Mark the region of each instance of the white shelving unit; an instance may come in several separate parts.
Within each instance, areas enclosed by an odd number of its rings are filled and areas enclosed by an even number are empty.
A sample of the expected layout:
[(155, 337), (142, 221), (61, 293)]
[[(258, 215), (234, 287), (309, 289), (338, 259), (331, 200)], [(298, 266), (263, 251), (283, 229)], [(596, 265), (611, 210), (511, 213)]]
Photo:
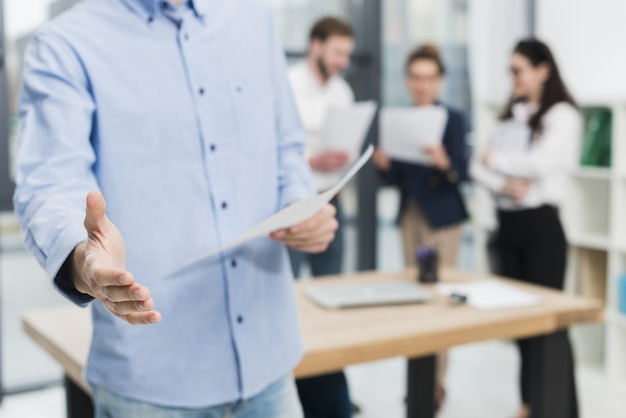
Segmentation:
[[(608, 108), (612, 114), (612, 164), (611, 168), (597, 167), (580, 167), (571, 174), (571, 189), (562, 210), (562, 217), (570, 245), (566, 286), (567, 291), (601, 299), (606, 303), (606, 323), (580, 326), (571, 331), (578, 363), (602, 368), (610, 378), (626, 384), (626, 315), (620, 314), (618, 299), (618, 278), (626, 272), (626, 103), (612, 103), (590, 102), (580, 104), (582, 108)], [(496, 228), (495, 211), (491, 196), (481, 187), (476, 187), (471, 204), (472, 222), (475, 235), (477, 267), (483, 271), (488, 271), (486, 245), (490, 232)], [(475, 150), (484, 150), (502, 106), (482, 103), (475, 111)]]

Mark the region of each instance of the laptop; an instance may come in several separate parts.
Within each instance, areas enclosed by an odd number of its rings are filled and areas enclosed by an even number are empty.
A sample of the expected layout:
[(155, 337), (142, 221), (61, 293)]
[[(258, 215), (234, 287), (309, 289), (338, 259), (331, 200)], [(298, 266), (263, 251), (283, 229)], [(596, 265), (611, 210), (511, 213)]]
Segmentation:
[(305, 289), (305, 295), (311, 300), (322, 307), (330, 309), (337, 309), (361, 307), (406, 304), (430, 302), (434, 296), (416, 283), (404, 281), (396, 281), (394, 282), (347, 284), (343, 285), (323, 286), (315, 286)]

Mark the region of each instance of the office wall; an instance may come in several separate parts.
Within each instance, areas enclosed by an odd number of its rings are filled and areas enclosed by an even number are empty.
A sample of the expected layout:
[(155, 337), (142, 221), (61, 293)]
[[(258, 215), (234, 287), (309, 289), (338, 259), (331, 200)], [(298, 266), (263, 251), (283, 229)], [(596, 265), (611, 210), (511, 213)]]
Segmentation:
[(536, 0), (537, 34), (547, 42), (553, 49), (566, 81), (579, 101), (588, 102), (625, 101), (626, 94), (626, 0)]
[(520, 39), (529, 35), (530, 31), (528, 0), (468, 0), (468, 33), (470, 82), (474, 104), (484, 103), (497, 104), (503, 103), (507, 100), (510, 90), (510, 80), (508, 70), (508, 65), (511, 52), (516, 42)]

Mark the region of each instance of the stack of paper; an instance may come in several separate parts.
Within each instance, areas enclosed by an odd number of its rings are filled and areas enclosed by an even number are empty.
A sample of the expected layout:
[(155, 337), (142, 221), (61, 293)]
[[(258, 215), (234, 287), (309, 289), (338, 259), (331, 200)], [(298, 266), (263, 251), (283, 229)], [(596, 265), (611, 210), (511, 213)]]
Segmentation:
[(467, 303), (471, 306), (483, 310), (525, 307), (539, 304), (539, 297), (533, 294), (497, 280), (489, 279), (466, 283), (441, 283), (437, 285), (437, 291), (446, 296), (457, 294), (463, 295), (467, 297)]

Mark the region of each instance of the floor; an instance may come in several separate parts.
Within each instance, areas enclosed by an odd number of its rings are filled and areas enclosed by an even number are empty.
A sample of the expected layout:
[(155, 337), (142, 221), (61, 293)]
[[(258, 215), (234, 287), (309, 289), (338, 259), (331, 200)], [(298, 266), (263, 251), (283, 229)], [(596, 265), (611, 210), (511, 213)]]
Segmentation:
[[(511, 418), (518, 404), (516, 380), (517, 355), (513, 345), (506, 342), (489, 342), (460, 347), (452, 350), (447, 384), (449, 400), (437, 418)], [(350, 368), (348, 374), (353, 400), (361, 406), (363, 413), (356, 418), (399, 418), (404, 416), (404, 381), (405, 363), (403, 359), (397, 358)], [(624, 418), (626, 414), (626, 404), (623, 399), (626, 394), (626, 388), (609, 384), (598, 371), (587, 369), (578, 369), (578, 378), (582, 412), (581, 418)], [(0, 418), (65, 418), (64, 393), (60, 386), (48, 389), (32, 393), (7, 397), (0, 408)]]
[[(0, 292), (2, 323), (2, 376), (4, 387), (15, 389), (39, 382), (60, 379), (60, 370), (23, 332), (19, 321), (20, 313), (28, 309), (51, 306), (67, 303), (51, 287), (43, 271), (24, 250), (11, 218), (0, 214), (1, 239), (0, 244)], [(447, 381), (448, 399), (438, 418), (510, 418), (518, 407), (517, 380), (518, 355), (513, 344), (501, 340), (459, 347), (451, 350), (449, 371)], [(359, 418), (392, 418), (404, 416), (405, 360), (398, 358), (349, 368), (347, 372), (353, 399), (364, 409)], [(582, 418), (626, 418), (626, 387), (609, 382), (597, 368), (580, 368), (577, 372)], [(60, 418), (65, 416), (63, 389), (59, 385), (44, 390), (6, 397), (0, 407), (0, 418)], [(392, 223), (395, 207), (393, 197), (382, 194), (379, 203), (379, 213), (383, 214), (379, 222), (378, 237), (381, 243), (377, 261), (381, 270), (395, 270), (401, 266), (401, 248), (397, 230)], [(466, 269), (472, 269), (471, 236), (466, 234), (459, 265)], [(356, 232), (352, 229), (346, 228), (347, 248), (356, 248)], [(346, 271), (354, 270), (356, 259), (355, 251), (348, 251), (345, 263)]]

